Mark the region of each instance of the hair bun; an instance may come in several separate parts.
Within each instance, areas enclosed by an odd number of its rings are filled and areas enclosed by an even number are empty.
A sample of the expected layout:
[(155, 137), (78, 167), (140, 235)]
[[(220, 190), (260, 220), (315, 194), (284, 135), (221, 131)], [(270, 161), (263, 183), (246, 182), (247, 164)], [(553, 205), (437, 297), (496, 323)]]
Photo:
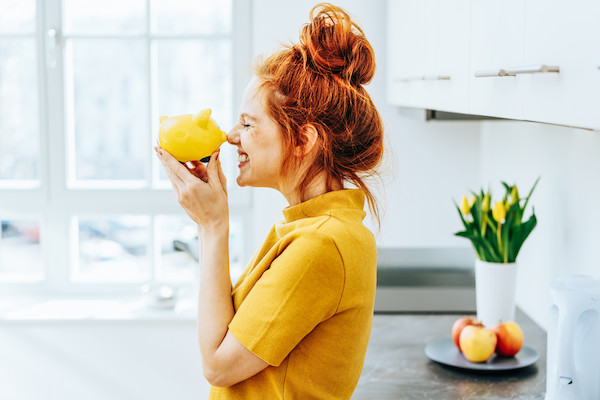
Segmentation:
[(300, 46), (304, 47), (307, 64), (320, 73), (327, 74), (334, 74), (353, 84), (366, 84), (373, 78), (375, 67), (374, 51), (359, 26), (354, 23), (346, 12), (340, 8), (327, 3), (322, 3), (314, 7), (310, 13), (310, 22), (303, 27), (300, 34)]

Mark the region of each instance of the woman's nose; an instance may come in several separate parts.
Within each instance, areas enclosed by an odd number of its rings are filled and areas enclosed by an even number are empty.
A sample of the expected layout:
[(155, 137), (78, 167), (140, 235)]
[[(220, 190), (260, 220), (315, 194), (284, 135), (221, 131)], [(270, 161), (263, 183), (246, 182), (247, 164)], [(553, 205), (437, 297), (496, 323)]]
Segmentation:
[(239, 143), (239, 133), (238, 133), (236, 128), (234, 126), (227, 135), (227, 142), (230, 144), (234, 145), (238, 143)]

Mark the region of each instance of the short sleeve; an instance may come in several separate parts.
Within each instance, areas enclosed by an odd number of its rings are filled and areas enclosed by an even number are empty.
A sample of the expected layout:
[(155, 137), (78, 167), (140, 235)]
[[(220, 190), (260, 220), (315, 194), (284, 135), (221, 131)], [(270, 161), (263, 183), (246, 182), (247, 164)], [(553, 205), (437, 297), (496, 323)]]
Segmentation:
[(344, 285), (344, 266), (337, 247), (331, 238), (318, 232), (306, 232), (293, 239), (275, 259), (250, 291), (240, 306), (229, 326), (230, 331), (246, 348), (271, 365), (278, 366), (305, 336), (309, 334), (318, 324), (334, 315), (339, 305)]

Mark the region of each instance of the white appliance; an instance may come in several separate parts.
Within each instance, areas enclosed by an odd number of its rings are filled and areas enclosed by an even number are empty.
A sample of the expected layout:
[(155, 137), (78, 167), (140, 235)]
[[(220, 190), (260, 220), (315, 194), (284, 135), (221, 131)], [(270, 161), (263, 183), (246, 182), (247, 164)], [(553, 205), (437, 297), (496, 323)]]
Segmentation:
[(552, 300), (550, 319), (548, 329), (546, 400), (600, 400), (600, 278), (582, 275), (573, 275), (561, 278), (552, 282), (550, 289)]

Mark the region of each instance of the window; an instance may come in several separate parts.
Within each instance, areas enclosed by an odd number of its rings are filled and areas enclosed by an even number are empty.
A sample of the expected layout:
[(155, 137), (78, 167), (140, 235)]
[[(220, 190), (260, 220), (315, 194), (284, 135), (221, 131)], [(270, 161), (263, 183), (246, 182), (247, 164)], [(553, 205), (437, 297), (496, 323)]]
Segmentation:
[[(249, 64), (248, 3), (241, 0), (125, 0), (3, 0), (3, 11), (0, 15), (0, 186), (0, 285), (5, 289), (56, 292), (100, 292), (131, 291), (146, 283), (161, 282), (184, 284), (193, 282), (198, 255), (196, 227), (179, 207), (169, 183), (152, 150), (156, 142), (159, 116), (192, 113), (206, 107), (213, 108), (213, 116), (226, 131), (232, 125)], [(245, 259), (244, 228), (248, 223), (249, 194), (233, 185), (235, 151), (224, 145), (221, 155), (229, 183), (231, 224), (230, 243), (232, 274), (238, 274)]]

